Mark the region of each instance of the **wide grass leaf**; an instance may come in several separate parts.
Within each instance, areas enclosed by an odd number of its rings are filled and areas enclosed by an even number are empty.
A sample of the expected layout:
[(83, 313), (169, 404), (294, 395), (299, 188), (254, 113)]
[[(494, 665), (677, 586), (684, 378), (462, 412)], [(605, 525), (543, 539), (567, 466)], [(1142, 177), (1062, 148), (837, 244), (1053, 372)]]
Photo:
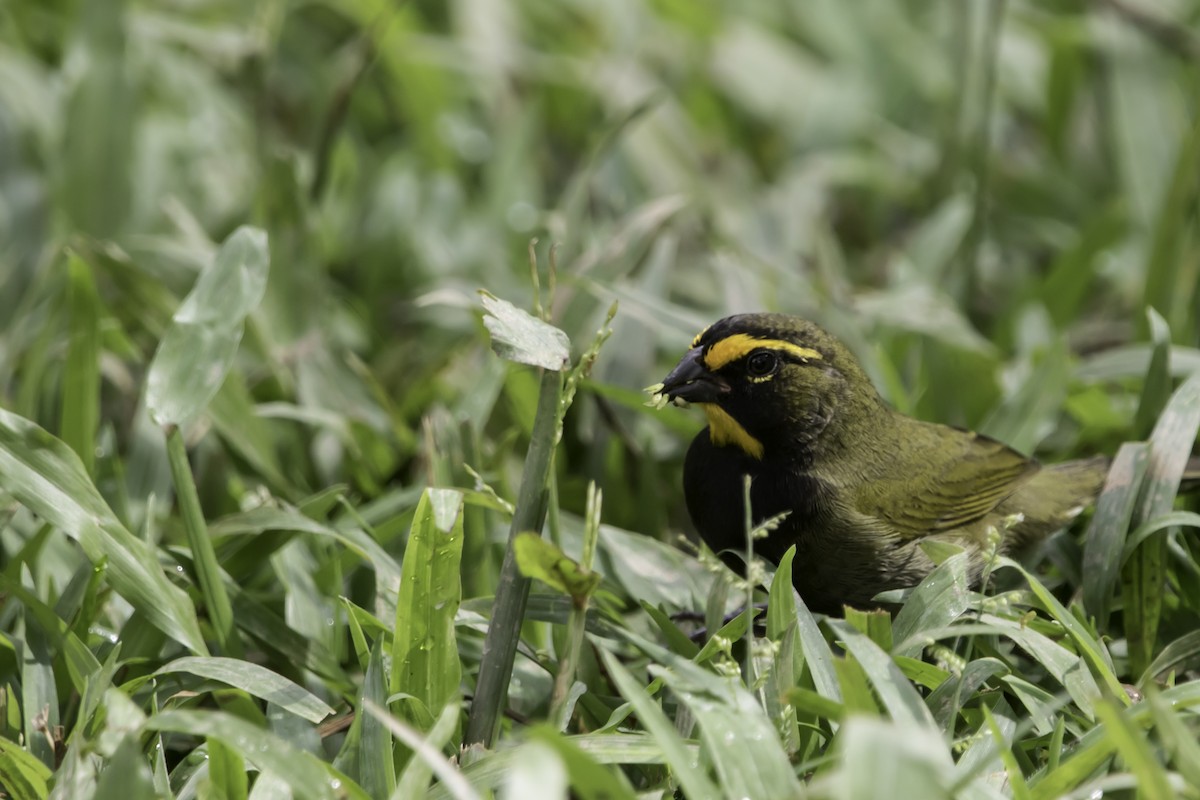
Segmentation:
[(528, 731), (529, 740), (541, 743), (555, 751), (567, 769), (571, 791), (582, 800), (633, 800), (635, 795), (621, 772), (602, 765), (596, 757), (580, 747), (571, 737), (564, 736), (549, 726), (537, 726)]
[(1064, 607), (1058, 599), (1034, 576), (1014, 561), (1001, 557), (1000, 564), (1019, 570), (1024, 576), (1035, 596), (1040, 600), (1047, 611), (1063, 628), (1074, 642), (1078, 651), (1092, 670), (1094, 676), (1104, 682), (1112, 696), (1124, 698), (1125, 694), (1117, 678), (1112, 660), (1107, 649), (1088, 631), (1086, 626)]
[(861, 667), (870, 681), (872, 687), (892, 717), (902, 723), (936, 729), (932, 715), (920, 696), (892, 658), (868, 637), (843, 620), (829, 620), (827, 624)]
[(0, 409), (0, 483), (21, 503), (78, 542), (93, 564), (107, 558), (108, 578), (114, 589), (161, 631), (198, 654), (207, 654), (193, 605), (182, 590), (168, 581), (156, 555), (144, 541), (136, 537), (122, 525), (89, 478), (83, 465), (74, 451), (32, 422)]
[(246, 316), (258, 305), (265, 289), (269, 264), (267, 236), (262, 230), (244, 226), (237, 229), (221, 246), (212, 265), (201, 273), (191, 291), (175, 313), (172, 323), (160, 341), (147, 377), (146, 404), (153, 419), (161, 425), (185, 426), (201, 413), (219, 390), (232, 363), (242, 336)]
[(838, 800), (858, 800), (866, 798), (921, 798), (925, 800), (954, 797), (954, 764), (949, 752), (939, 733), (923, 724), (861, 717), (853, 717), (846, 721), (839, 735), (840, 766), (831, 779), (832, 789), (829, 796)]
[(562, 372), (568, 365), (570, 356), (570, 341), (564, 332), (507, 302), (489, 294), (482, 293), (482, 302), (486, 312), (484, 322), (492, 338), (492, 346), (497, 355), (507, 360)]
[(394, 558), (373, 538), (359, 527), (347, 524), (327, 525), (312, 518), (289, 506), (263, 506), (221, 518), (208, 526), (209, 535), (215, 538), (239, 535), (248, 536), (256, 535), (269, 531), (288, 531), (301, 532), (335, 539), (359, 555), (374, 569), (385, 584), (393, 585), (400, 580), (401, 568)]
[(334, 712), (333, 708), (296, 683), (260, 665), (237, 659), (220, 657), (209, 657), (205, 658), (185, 657), (170, 662), (155, 671), (156, 675), (183, 672), (228, 684), (285, 709), (315, 724)]
[(261, 770), (270, 772), (287, 781), (295, 797), (316, 800), (367, 800), (368, 796), (360, 787), (311, 754), (295, 747), (271, 732), (226, 712), (218, 711), (168, 710), (150, 717), (145, 724), (146, 729), (217, 738)]
[(463, 537), (462, 494), (453, 490), (427, 489), (418, 504), (405, 551), (395, 618), (395, 633), (392, 654), (390, 690), (406, 694), (423, 704), (427, 711), (443, 708), (458, 695), (461, 670), (455, 628), (455, 618), (461, 599), (461, 561)]
[(999, 617), (991, 614), (983, 614), (980, 621), (1004, 630), (1003, 634), (1020, 646), (1066, 689), (1081, 712), (1090, 718), (1094, 713), (1094, 707), (1100, 691), (1091, 672), (1082, 658), (1051, 639), (1035, 631), (1018, 620)]
[[(152, 773), (143, 756), (137, 737), (130, 735), (125, 737), (101, 773), (92, 796), (93, 800), (154, 800), (159, 796), (154, 786)], [(229, 800), (237, 800), (236, 795)]]
[(943, 561), (917, 586), (907, 598), (893, 624), (893, 637), (897, 645), (892, 652), (901, 655), (916, 656), (923, 646), (922, 641), (912, 639), (918, 637), (923, 631), (944, 626), (961, 616), (970, 606), (972, 598), (968, 573), (968, 553), (960, 552)]

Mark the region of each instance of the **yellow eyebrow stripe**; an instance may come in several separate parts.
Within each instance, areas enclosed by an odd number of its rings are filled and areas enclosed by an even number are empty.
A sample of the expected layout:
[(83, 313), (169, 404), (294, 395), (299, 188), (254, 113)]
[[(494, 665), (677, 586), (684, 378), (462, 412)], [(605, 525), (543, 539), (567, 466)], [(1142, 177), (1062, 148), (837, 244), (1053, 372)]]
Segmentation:
[(705, 366), (711, 371), (716, 371), (758, 349), (768, 349), (786, 352), (805, 360), (822, 360), (822, 355), (818, 352), (781, 339), (762, 339), (740, 333), (731, 335), (713, 344), (704, 355)]

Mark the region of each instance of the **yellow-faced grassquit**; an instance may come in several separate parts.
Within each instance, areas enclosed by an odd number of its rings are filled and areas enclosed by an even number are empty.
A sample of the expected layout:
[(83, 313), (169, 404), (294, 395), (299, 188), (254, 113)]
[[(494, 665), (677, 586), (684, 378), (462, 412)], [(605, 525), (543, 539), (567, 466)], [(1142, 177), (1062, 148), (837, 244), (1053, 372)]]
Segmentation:
[(877, 593), (916, 585), (935, 567), (920, 543), (940, 539), (971, 550), (974, 580), (983, 569), (990, 531), (1003, 534), (1000, 552), (1017, 556), (1076, 518), (1097, 496), (1110, 462), (1104, 456), (1046, 466), (985, 435), (910, 418), (887, 406), (852, 353), (837, 339), (809, 321), (782, 314), (745, 314), (723, 318), (699, 334), (680, 362), (656, 389), (663, 398), (699, 404), (710, 423), (691, 443), (684, 465), (684, 486), (688, 513), (704, 541), (715, 551), (745, 550), (744, 476), (750, 476), (750, 501), (754, 522), (787, 512), (782, 524), (755, 546), (756, 552), (775, 562), (794, 544), (793, 583), (812, 610), (835, 614), (843, 604), (869, 606)]

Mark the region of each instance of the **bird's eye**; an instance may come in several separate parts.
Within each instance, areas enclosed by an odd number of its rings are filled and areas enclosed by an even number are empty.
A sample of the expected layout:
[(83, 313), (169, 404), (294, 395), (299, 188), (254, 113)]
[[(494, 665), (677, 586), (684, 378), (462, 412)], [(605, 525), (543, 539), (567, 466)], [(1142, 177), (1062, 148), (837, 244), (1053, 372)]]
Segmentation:
[(778, 367), (778, 356), (774, 353), (768, 350), (760, 350), (751, 354), (748, 358), (746, 363), (748, 372), (751, 376), (758, 377), (763, 377), (772, 374)]

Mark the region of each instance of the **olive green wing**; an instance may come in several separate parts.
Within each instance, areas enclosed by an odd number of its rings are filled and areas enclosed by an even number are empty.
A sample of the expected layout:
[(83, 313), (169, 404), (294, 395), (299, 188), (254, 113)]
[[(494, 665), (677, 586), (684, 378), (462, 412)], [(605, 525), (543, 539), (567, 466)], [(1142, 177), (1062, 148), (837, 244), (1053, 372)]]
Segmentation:
[(943, 427), (937, 448), (919, 448), (924, 457), (922, 463), (898, 464), (892, 475), (865, 487), (859, 494), (858, 510), (883, 522), (902, 538), (913, 538), (962, 528), (992, 512), (996, 506), (1012, 494), (1040, 468), (1037, 463), (1004, 444), (983, 435)]

